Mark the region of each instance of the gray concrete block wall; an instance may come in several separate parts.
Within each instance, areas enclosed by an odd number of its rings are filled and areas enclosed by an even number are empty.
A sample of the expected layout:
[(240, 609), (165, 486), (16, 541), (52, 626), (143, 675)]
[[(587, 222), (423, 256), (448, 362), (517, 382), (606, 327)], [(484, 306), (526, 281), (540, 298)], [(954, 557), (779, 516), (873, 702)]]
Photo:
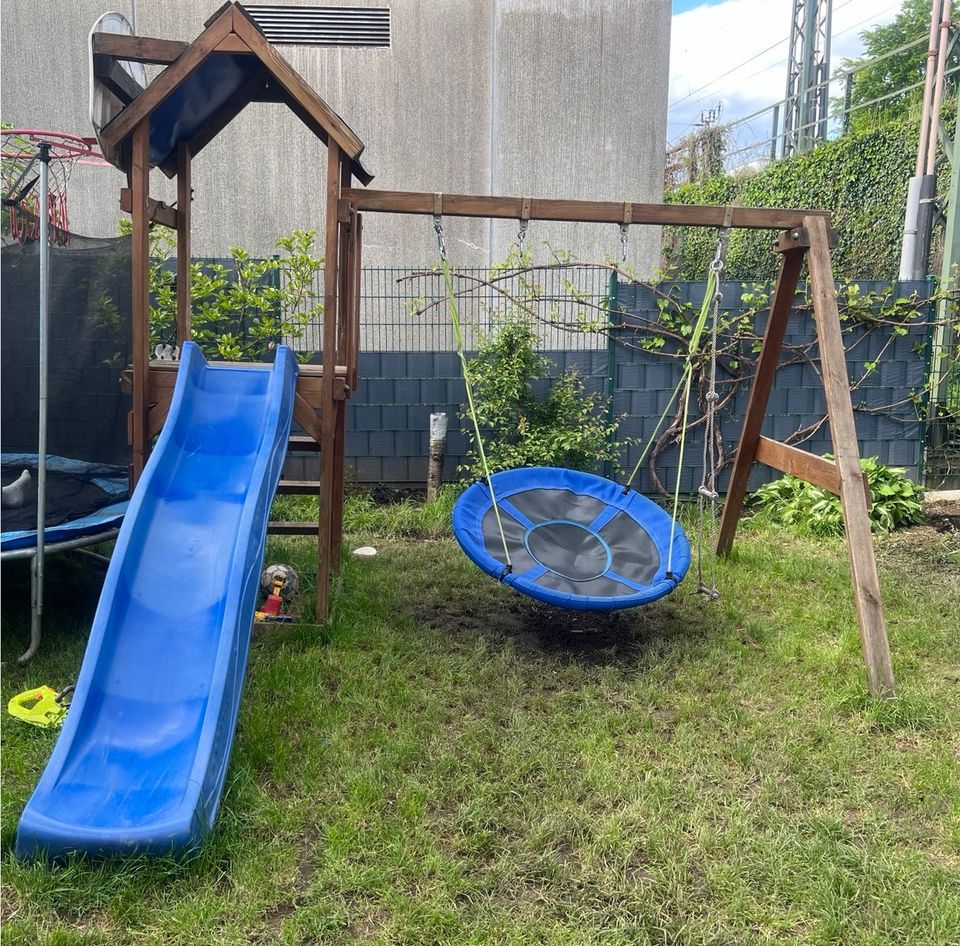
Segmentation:
[[(385, 352), (360, 354), (361, 383), (348, 405), (348, 478), (359, 484), (423, 485), (430, 413), (445, 410), (451, 419), (444, 476), (454, 480), (468, 445), (457, 418), (462, 404), (463, 383), (456, 354), (449, 352)], [(861, 379), (865, 363), (881, 356), (878, 369), (866, 375), (852, 394), (862, 456), (877, 456), (884, 463), (905, 467), (913, 480), (920, 478), (921, 428), (910, 395), (923, 389), (924, 360), (915, 348), (927, 338), (922, 327), (912, 326), (906, 335), (890, 337), (889, 332), (861, 327), (844, 336), (849, 353), (848, 368), (852, 379)], [(631, 470), (680, 377), (680, 365), (640, 349), (616, 346), (614, 411), (626, 415), (620, 426), (621, 440), (636, 440), (623, 448), (623, 468)], [(781, 440), (821, 418), (825, 410), (822, 381), (811, 364), (794, 364), (781, 367), (772, 391), (763, 433)], [(607, 351), (544, 352), (554, 375), (574, 365), (590, 391), (606, 391), (608, 363)], [(727, 451), (734, 451), (748, 397), (746, 386), (719, 419)], [(702, 443), (696, 430), (688, 440), (680, 489), (692, 494), (700, 482)], [(786, 338), (792, 345), (805, 345), (814, 339), (814, 323), (809, 312), (793, 313)], [(620, 303), (643, 313), (653, 304), (652, 297), (631, 287), (621, 287)], [(672, 487), (677, 471), (677, 447), (672, 447), (663, 453), (658, 468), (662, 481)], [(832, 449), (826, 424), (801, 447), (822, 454)], [(683, 297), (695, 303), (703, 296), (703, 284), (685, 284), (679, 288)], [(751, 488), (779, 475), (758, 464), (752, 472)], [(314, 458), (288, 460), (288, 477), (298, 470), (305, 474)], [(723, 287), (728, 309), (739, 296), (739, 284)], [(637, 481), (642, 491), (653, 491), (652, 477), (645, 468)], [(925, 291), (925, 284), (900, 286), (899, 295)], [(876, 412), (876, 408), (895, 403), (889, 411)], [(865, 292), (880, 284), (861, 284)]]
[[(390, 48), (279, 46), (277, 50), (365, 142), (364, 163), (376, 176), (374, 187), (437, 192), (646, 201), (662, 199), (671, 11), (669, 0), (390, 0), (326, 0), (350, 6), (390, 6)], [(270, 256), (276, 239), (295, 227), (322, 230), (325, 208), (317, 195), (325, 174), (325, 148), (286, 107), (253, 102), (197, 157), (193, 170), (194, 253), (224, 256), (231, 245), (243, 246), (254, 256)], [(2, 114), (12, 125), (89, 134), (87, 35), (97, 17), (112, 6), (100, 0), (4, 0)], [(437, 256), (430, 220), (370, 213), (365, 217), (363, 256), (366, 265), (400, 265)], [(78, 166), (70, 187), (70, 213), (78, 232), (99, 236), (116, 234), (121, 173), (110, 167)], [(135, 6), (138, 34), (192, 41), (221, 0), (122, 0), (113, 7), (129, 18)], [(458, 218), (448, 223), (448, 245), (459, 266), (489, 266), (516, 237), (517, 223)], [(580, 259), (598, 259), (618, 246), (616, 227), (532, 224), (530, 246), (546, 240), (574, 251)], [(659, 264), (659, 230), (634, 228), (629, 261), (647, 273)], [(156, 197), (175, 200), (172, 184), (156, 172), (150, 181)], [(286, 3), (315, 5), (316, 0), (282, 0)]]

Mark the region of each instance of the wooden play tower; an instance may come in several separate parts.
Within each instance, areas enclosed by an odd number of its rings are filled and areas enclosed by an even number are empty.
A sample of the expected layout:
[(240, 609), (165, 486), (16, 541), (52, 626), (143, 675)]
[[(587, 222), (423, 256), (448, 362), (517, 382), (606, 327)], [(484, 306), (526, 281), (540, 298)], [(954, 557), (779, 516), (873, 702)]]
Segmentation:
[[(93, 35), (94, 75), (122, 105), (100, 134), (104, 150), (128, 176), (120, 203), (133, 219), (133, 348), (131, 417), (132, 477), (136, 481), (169, 409), (177, 365), (149, 360), (149, 228), (152, 222), (177, 231), (177, 273), (190, 271), (191, 160), (251, 102), (284, 103), (327, 147), (324, 187), (325, 221), (324, 317), (321, 365), (301, 367), (294, 417), (307, 436), (292, 437), (289, 449), (320, 451), (320, 474), (318, 483), (281, 482), (281, 491), (318, 494), (318, 523), (270, 524), (273, 532), (317, 535), (317, 620), (329, 615), (331, 575), (341, 556), (346, 401), (357, 382), (362, 213), (387, 213), (643, 225), (781, 230), (776, 246), (781, 263), (722, 517), (717, 550), (727, 552), (733, 543), (752, 464), (757, 461), (802, 478), (840, 495), (869, 692), (877, 696), (893, 695), (894, 681), (869, 522), (869, 499), (861, 469), (830, 256), (831, 236), (829, 215), (820, 211), (671, 205), (368, 190), (371, 178), (359, 160), (364, 146), (347, 125), (277, 52), (239, 3), (226, 2), (192, 43), (106, 33)], [(761, 427), (804, 260), (809, 271), (830, 427), (836, 460), (825, 459), (761, 435)], [(152, 166), (177, 179), (177, 207), (166, 206), (150, 198), (149, 177)], [(191, 337), (189, 279), (177, 279), (177, 340), (181, 343)], [(119, 65), (125, 62), (153, 63), (166, 67), (144, 89)]]

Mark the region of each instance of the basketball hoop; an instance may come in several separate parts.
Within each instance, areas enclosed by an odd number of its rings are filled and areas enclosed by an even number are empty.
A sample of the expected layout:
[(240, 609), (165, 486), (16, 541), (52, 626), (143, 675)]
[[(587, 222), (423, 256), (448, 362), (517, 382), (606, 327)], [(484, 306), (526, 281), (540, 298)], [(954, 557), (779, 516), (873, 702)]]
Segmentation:
[(0, 156), (3, 190), (3, 204), (6, 211), (4, 228), (12, 239), (22, 244), (37, 240), (40, 234), (40, 197), (36, 186), (39, 180), (39, 162), (47, 162), (49, 190), (45, 210), (50, 224), (49, 242), (65, 246), (69, 241), (69, 222), (67, 202), (68, 185), (74, 166), (79, 163), (101, 164), (103, 159), (96, 149), (96, 138), (36, 129), (3, 129)]

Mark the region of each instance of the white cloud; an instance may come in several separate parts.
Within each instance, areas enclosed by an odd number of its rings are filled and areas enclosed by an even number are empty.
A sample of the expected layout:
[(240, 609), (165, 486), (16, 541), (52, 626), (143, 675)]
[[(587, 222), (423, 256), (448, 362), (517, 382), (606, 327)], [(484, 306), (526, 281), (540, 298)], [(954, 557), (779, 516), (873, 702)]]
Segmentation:
[[(673, 17), (672, 26), (669, 106), (667, 134), (669, 141), (678, 138), (698, 120), (702, 112), (723, 103), (723, 122), (731, 121), (783, 99), (785, 92), (791, 0), (727, 0), (711, 6), (702, 6)], [(831, 65), (834, 71), (843, 58), (854, 58), (862, 52), (861, 30), (892, 20), (900, 9), (900, 0), (834, 0)], [(770, 127), (771, 114), (758, 119), (759, 124)], [(839, 86), (830, 93), (840, 94)]]

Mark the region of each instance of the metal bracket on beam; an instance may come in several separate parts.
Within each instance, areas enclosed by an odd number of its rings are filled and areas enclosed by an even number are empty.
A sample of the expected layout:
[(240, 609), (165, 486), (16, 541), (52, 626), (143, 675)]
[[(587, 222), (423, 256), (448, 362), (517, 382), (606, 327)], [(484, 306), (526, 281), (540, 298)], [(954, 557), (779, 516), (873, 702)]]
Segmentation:
[[(811, 244), (808, 230), (803, 227), (797, 227), (782, 232), (774, 247), (775, 251), (780, 253), (809, 248)], [(837, 246), (837, 232), (833, 229), (828, 227), (828, 244), (831, 249)]]
[(439, 217), (443, 215), (443, 194), (438, 192), (434, 194), (434, 208), (433, 213), (435, 217)]

